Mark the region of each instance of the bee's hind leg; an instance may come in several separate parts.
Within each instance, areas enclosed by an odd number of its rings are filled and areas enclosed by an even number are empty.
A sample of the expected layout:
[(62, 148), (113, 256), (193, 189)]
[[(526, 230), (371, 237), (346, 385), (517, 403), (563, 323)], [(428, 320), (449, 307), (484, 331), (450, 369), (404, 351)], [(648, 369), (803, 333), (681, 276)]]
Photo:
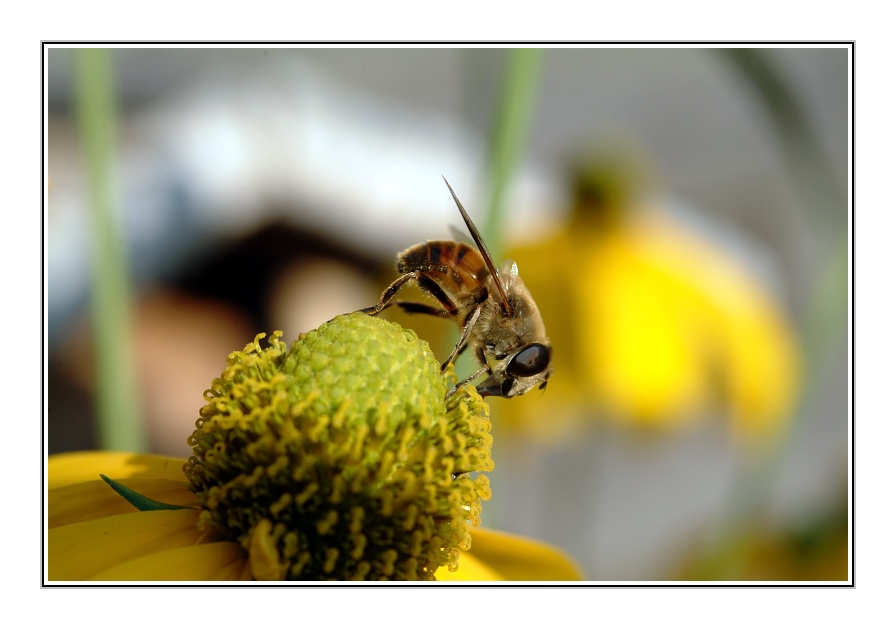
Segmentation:
[(443, 318), (451, 318), (452, 315), (444, 309), (436, 306), (419, 302), (400, 300), (396, 300), (392, 303), (406, 312), (410, 314), (423, 314)]

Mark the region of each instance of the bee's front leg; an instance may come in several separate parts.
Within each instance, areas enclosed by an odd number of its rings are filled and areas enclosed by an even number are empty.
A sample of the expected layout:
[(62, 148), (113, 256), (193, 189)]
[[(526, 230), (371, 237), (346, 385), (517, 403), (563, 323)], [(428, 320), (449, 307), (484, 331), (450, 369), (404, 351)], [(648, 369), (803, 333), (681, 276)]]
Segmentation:
[(488, 365), (485, 365), (475, 372), (466, 378), (459, 382), (446, 393), (445, 398), (446, 400), (452, 396), (460, 387), (465, 385), (475, 379), (487, 372), (489, 369)]

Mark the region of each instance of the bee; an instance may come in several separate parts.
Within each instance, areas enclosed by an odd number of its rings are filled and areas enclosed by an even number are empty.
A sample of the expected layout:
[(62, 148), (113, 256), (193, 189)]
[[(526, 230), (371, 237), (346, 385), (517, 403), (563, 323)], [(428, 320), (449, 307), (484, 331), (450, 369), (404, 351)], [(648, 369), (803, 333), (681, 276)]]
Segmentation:
[[(477, 386), (478, 394), (509, 398), (523, 394), (536, 386), (544, 390), (553, 369), (551, 362), (552, 350), (539, 310), (512, 261), (505, 262), (500, 271), (496, 268), (479, 232), (446, 179), (445, 182), (479, 251), (465, 242), (445, 241), (429, 241), (415, 245), (399, 253), (397, 257), (397, 271), (401, 275), (386, 288), (377, 304), (359, 311), (374, 316), (393, 304), (408, 312), (452, 319), (458, 324), (461, 334), (450, 355), (441, 365), (443, 372), (466, 348), (470, 347), (480, 367), (476, 371), (453, 387), (445, 397), (450, 397), (458, 388), (488, 373), (488, 377)], [(435, 299), (439, 305), (394, 299), (405, 283), (414, 280), (420, 289)]]

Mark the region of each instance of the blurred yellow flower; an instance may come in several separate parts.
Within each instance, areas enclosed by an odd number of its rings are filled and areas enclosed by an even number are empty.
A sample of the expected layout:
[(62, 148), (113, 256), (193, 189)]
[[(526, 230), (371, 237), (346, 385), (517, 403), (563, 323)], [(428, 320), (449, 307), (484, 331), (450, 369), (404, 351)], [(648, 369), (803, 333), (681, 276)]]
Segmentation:
[(729, 411), (734, 435), (751, 442), (762, 441), (786, 423), (795, 404), (800, 368), (795, 338), (783, 311), (761, 284), (732, 257), (658, 212), (648, 212), (639, 207), (633, 184), (604, 175), (596, 181), (580, 179), (572, 218), (559, 232), (538, 242), (509, 251), (541, 309), (554, 349), (555, 372), (544, 398), (501, 407), (502, 419), (551, 439), (582, 428), (581, 419), (598, 415), (630, 425), (651, 428), (679, 427), (721, 407)]
[[(239, 543), (223, 540), (219, 535), (198, 528), (201, 514), (195, 495), (188, 490), (181, 459), (160, 456), (104, 452), (82, 452), (50, 456), (48, 466), (48, 505), (49, 579), (53, 581), (81, 581), (85, 580), (186, 581), (245, 580), (252, 579), (249, 555)], [(443, 568), (436, 572), (436, 581), (458, 581), (526, 580), (531, 581), (579, 580), (584, 577), (573, 561), (553, 547), (526, 539), (488, 530), (472, 529), (472, 548), (461, 552), (457, 571), (451, 572)], [(164, 503), (192, 508), (180, 510), (139, 511), (98, 478), (101, 473), (116, 479), (145, 496)]]

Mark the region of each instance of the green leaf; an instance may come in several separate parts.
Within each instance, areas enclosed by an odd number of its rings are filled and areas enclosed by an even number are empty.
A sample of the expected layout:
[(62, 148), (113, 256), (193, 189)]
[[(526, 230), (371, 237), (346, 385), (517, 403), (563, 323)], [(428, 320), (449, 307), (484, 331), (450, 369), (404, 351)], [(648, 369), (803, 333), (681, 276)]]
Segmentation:
[(170, 510), (191, 509), (191, 507), (170, 504), (159, 502), (144, 496), (116, 481), (109, 478), (103, 474), (99, 475), (110, 487), (134, 506), (141, 511)]

